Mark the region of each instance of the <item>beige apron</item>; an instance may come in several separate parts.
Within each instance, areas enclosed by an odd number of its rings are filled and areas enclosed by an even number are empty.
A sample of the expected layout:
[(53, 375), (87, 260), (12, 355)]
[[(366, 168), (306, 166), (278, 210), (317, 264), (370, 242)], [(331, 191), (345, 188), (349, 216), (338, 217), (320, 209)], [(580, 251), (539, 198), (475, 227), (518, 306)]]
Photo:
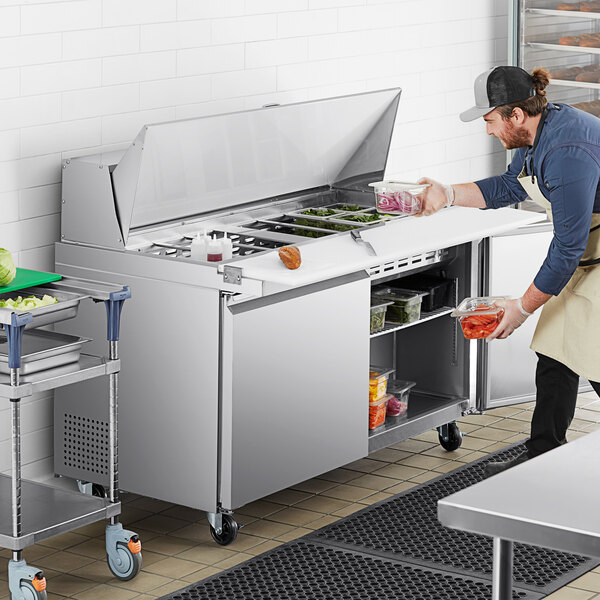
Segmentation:
[[(596, 382), (600, 381), (600, 264), (584, 266), (586, 261), (594, 262), (600, 255), (600, 214), (594, 213), (592, 217), (591, 228), (586, 249), (582, 257), (580, 264), (567, 284), (557, 296), (552, 296), (543, 308), (531, 344), (531, 349), (563, 363), (580, 376)], [(535, 179), (525, 173), (525, 166), (518, 177), (519, 182), (531, 199), (547, 211), (548, 217), (552, 220), (551, 205), (541, 192)]]

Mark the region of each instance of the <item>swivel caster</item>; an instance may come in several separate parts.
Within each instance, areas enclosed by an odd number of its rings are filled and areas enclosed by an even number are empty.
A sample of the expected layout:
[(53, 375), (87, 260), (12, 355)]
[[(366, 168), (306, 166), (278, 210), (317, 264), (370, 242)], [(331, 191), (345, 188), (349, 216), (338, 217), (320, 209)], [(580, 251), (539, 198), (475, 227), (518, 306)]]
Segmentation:
[(106, 545), (108, 566), (115, 577), (123, 581), (128, 581), (134, 578), (141, 571), (142, 564), (141, 543), (137, 534), (123, 529), (121, 524), (108, 525), (106, 531)]
[(437, 428), (438, 432), (438, 439), (440, 444), (445, 450), (450, 451), (458, 449), (462, 445), (463, 436), (457, 424), (453, 421)]
[(24, 560), (15, 561), (10, 559), (8, 571), (10, 596), (11, 600), (47, 600), (46, 584), (46, 580), (42, 571), (34, 567), (27, 565)]
[[(236, 539), (239, 529), (239, 525), (231, 515), (226, 513), (220, 513), (216, 515), (212, 512), (209, 516), (210, 528), (211, 535), (214, 541), (223, 546), (231, 543)], [(219, 517), (221, 522), (219, 532)], [(211, 514), (214, 517), (211, 519)]]

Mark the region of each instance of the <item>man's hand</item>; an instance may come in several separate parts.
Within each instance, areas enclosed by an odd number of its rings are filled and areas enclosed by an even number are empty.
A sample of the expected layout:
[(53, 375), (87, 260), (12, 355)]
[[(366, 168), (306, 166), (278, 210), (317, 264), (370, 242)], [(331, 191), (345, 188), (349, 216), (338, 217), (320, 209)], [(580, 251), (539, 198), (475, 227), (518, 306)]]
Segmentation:
[(511, 335), (516, 329), (522, 325), (531, 313), (526, 312), (523, 308), (521, 302), (521, 298), (517, 299), (497, 300), (494, 305), (504, 308), (504, 314), (502, 319), (496, 329), (486, 339), (488, 342), (494, 339), (504, 339)]
[(418, 195), (422, 202), (422, 207), (420, 212), (414, 216), (428, 216), (438, 211), (446, 206), (451, 206), (454, 200), (454, 192), (451, 186), (442, 184), (434, 180), (424, 177), (417, 182), (420, 184), (430, 184), (425, 191)]

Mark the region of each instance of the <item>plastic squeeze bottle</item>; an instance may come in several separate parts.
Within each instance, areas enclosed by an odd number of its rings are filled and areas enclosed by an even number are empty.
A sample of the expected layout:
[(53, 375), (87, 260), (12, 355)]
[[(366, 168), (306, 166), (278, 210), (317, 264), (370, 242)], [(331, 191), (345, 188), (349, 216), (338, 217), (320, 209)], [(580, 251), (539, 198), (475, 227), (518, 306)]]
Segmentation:
[(208, 237), (205, 229), (201, 237), (199, 232), (196, 237), (192, 239), (191, 246), (191, 258), (197, 260), (207, 260), (207, 255)]
[(213, 234), (212, 239), (209, 239), (207, 249), (207, 261), (212, 262), (218, 262), (223, 260), (221, 240), (216, 238)]
[(232, 240), (228, 236), (226, 232), (222, 241), (221, 239), (222, 245), (222, 259), (225, 260), (232, 258), (233, 249), (233, 245)]

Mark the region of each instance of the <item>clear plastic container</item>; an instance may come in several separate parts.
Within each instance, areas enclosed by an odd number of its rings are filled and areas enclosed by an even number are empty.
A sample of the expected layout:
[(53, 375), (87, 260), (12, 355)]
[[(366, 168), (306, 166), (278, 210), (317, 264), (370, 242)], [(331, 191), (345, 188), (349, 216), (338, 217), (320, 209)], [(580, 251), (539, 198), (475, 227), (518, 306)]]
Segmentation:
[(427, 292), (428, 295), (424, 296), (422, 302), (422, 311), (429, 312), (440, 309), (445, 306), (451, 306), (455, 303), (450, 297), (451, 288), (453, 281), (436, 275), (420, 274), (405, 277), (398, 281), (398, 287), (403, 289), (423, 292)]
[(390, 181), (379, 181), (368, 185), (373, 187), (375, 192), (377, 209), (379, 213), (411, 215), (420, 212), (422, 203), (418, 195), (426, 189), (429, 184), (421, 185), (414, 183)]
[(416, 382), (400, 380), (389, 379), (387, 387), (388, 396), (387, 409), (386, 413), (389, 418), (399, 418), (406, 417), (408, 409), (410, 391), (416, 384)]
[(380, 426), (384, 424), (386, 416), (386, 406), (387, 400), (385, 395), (380, 398), (376, 400), (369, 403), (369, 430), (375, 429)]
[(370, 333), (372, 334), (383, 330), (385, 322), (385, 316), (387, 311), (387, 307), (393, 303), (388, 301), (382, 301), (381, 299), (373, 298), (371, 299), (370, 316)]
[(500, 322), (504, 314), (504, 309), (493, 304), (499, 300), (506, 300), (507, 296), (497, 296), (495, 297), (471, 297), (464, 299), (456, 309), (450, 315), (459, 319), (465, 339), (482, 339), (488, 337), (496, 328)]
[(428, 293), (424, 292), (414, 292), (391, 287), (383, 287), (373, 289), (373, 296), (384, 301), (391, 301), (393, 304), (387, 307), (386, 320), (393, 323), (404, 324), (416, 321), (420, 318), (422, 298)]
[(369, 402), (377, 400), (386, 394), (388, 377), (393, 370), (391, 369), (386, 369), (375, 366), (371, 366), (369, 376)]

